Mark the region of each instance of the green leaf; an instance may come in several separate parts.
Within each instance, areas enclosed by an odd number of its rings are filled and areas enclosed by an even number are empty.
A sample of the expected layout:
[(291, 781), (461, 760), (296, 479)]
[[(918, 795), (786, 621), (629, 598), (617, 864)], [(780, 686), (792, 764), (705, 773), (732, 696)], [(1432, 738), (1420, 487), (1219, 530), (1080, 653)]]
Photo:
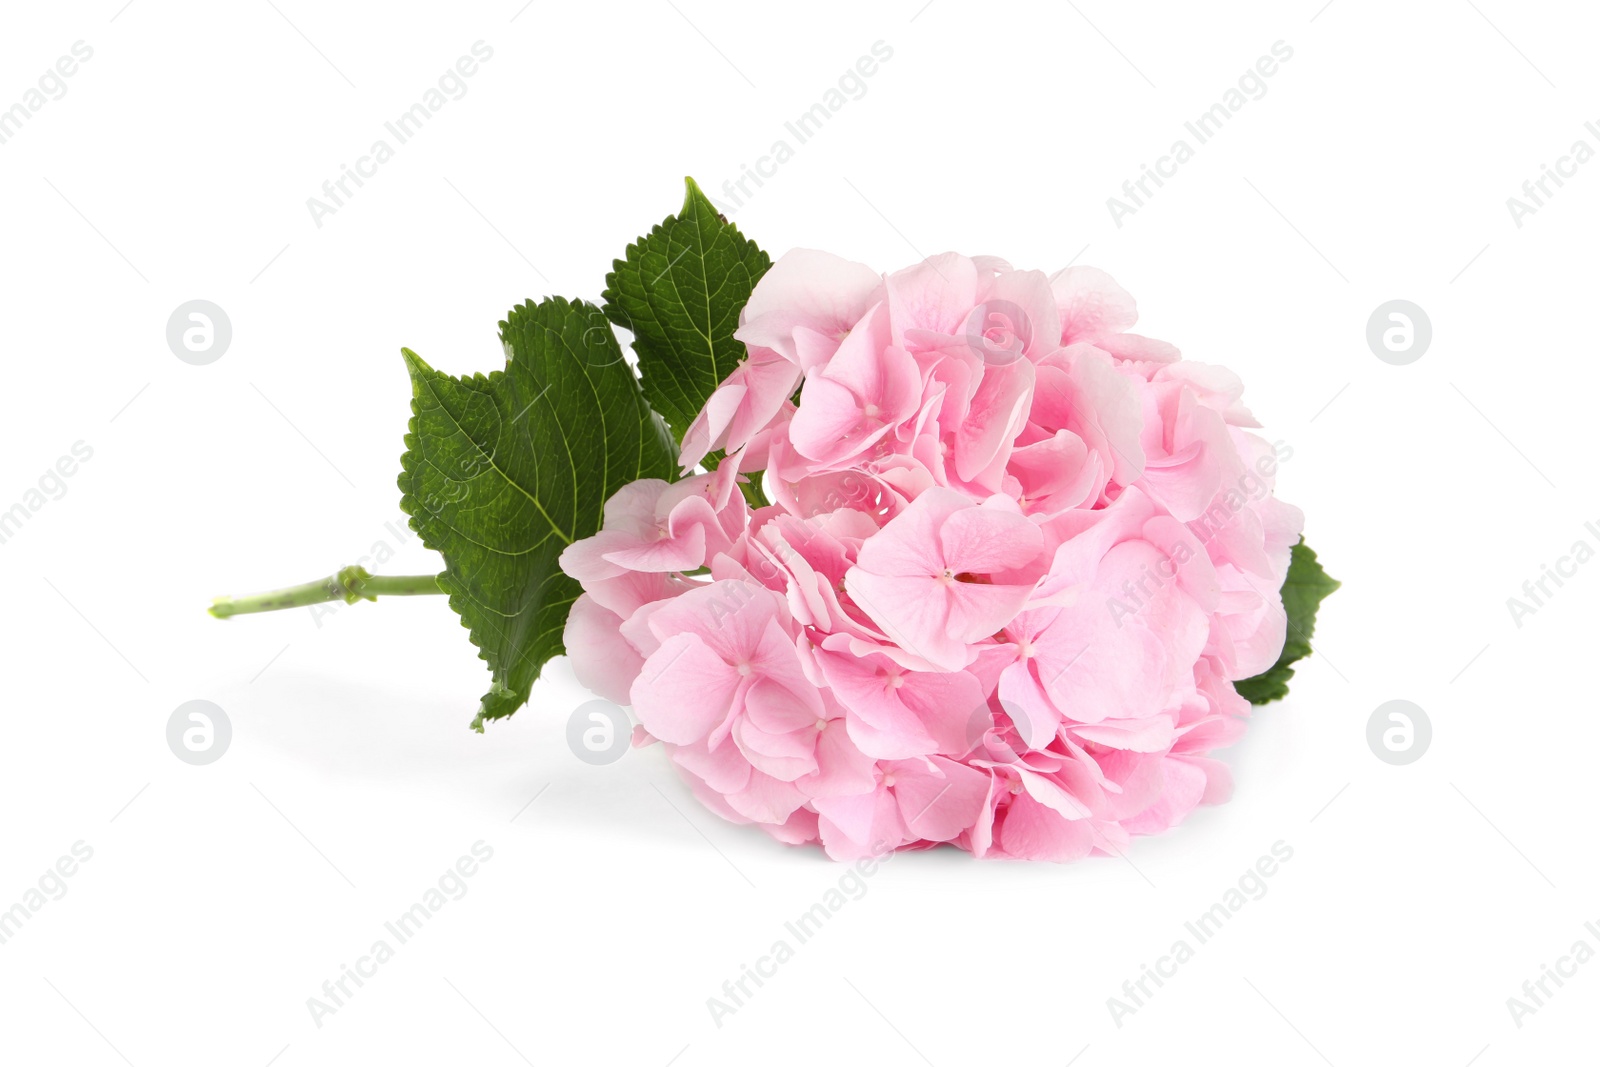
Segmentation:
[(646, 398), (664, 418), (679, 441), (714, 389), (746, 355), (744, 345), (733, 337), (741, 311), (759, 279), (771, 265), (770, 257), (724, 219), (692, 179), (686, 179), (687, 191), (683, 208), (629, 247), (607, 278), (602, 304), (608, 319), (632, 332)]
[(1290, 665), (1313, 652), (1310, 640), (1313, 635), (1316, 613), (1322, 600), (1339, 588), (1341, 583), (1328, 576), (1319, 563), (1315, 553), (1302, 541), (1292, 547), (1290, 565), (1282, 589), (1282, 596), (1288, 619), (1287, 638), (1283, 650), (1274, 666), (1261, 674), (1235, 683), (1236, 690), (1253, 704), (1262, 704), (1284, 697), (1288, 692), (1288, 684), (1294, 673)]
[(661, 419), (651, 411), (603, 313), (592, 305), (555, 298), (514, 307), (499, 329), (508, 360), (504, 371), (458, 378), (437, 372), (412, 351), (403, 350), (413, 385), (412, 415), (399, 480), (403, 509), (426, 546), (443, 553), (447, 568), (437, 579), (492, 671), (492, 683), (472, 727), (512, 714), (524, 703), (545, 661), (563, 652), (562, 635), (569, 608), (582, 590), (558, 566), (558, 556), (569, 543), (594, 534), (601, 525), (603, 504), (618, 488), (638, 477), (674, 478), (676, 450)]

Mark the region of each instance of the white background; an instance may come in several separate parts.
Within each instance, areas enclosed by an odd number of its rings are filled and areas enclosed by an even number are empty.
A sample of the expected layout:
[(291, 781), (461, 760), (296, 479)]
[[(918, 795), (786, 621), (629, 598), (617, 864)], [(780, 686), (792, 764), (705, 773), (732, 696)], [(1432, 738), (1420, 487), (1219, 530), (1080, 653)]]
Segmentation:
[[(1, 151), (4, 419), (0, 511), (18, 502), (78, 440), (94, 454), (0, 551), (5, 602), (0, 909), (17, 902), (79, 840), (94, 854), (0, 951), (0, 1061), (91, 1065), (421, 1063), (1045, 1063), (1504, 1064), (1592, 1062), (1600, 962), (1585, 966), (1517, 1028), (1505, 1003), (1600, 921), (1595, 825), (1594, 563), (1516, 626), (1505, 603), (1600, 520), (1593, 468), (1598, 160), (1516, 227), (1505, 202), (1600, 119), (1594, 14), (1583, 5), (1349, 0), (1230, 4), (860, 3), (367, 4), (99, 0), (71, 5), (9, 5), (0, 44), (0, 107), (10, 106), (79, 39), (94, 55)], [(952, 849), (897, 857), (720, 1029), (705, 1005), (845, 873), (814, 850), (791, 850), (700, 810), (655, 749), (590, 768), (563, 741), (567, 715), (585, 699), (564, 660), (552, 662), (526, 710), (480, 737), (466, 728), (489, 676), (441, 598), (212, 621), (209, 599), (321, 576), (388, 543), (387, 573), (429, 573), (439, 562), (403, 529), (395, 483), (409, 399), (402, 344), (449, 372), (489, 371), (501, 359), (494, 324), (515, 301), (554, 293), (597, 301), (612, 257), (680, 204), (685, 173), (721, 192), (881, 39), (893, 58), (733, 216), (768, 251), (817, 246), (890, 270), (947, 248), (1052, 270), (1074, 259), (1106, 268), (1141, 300), (1143, 331), (1240, 372), (1268, 435), (1292, 446), (1279, 490), (1308, 513), (1307, 537), (1344, 588), (1323, 607), (1315, 655), (1233, 751), (1237, 796), (1117, 858), (1060, 866), (977, 862)], [(307, 1002), (480, 839), (494, 855), (430, 924), (318, 1028)], [(305, 204), (480, 39), (494, 58), (320, 229)], [(1294, 854), (1225, 928), (1119, 1028), (1106, 1005), (1280, 839)], [(1281, 39), (1294, 56), (1145, 206), (1116, 226), (1105, 205)], [(1433, 320), (1432, 348), (1408, 367), (1380, 363), (1364, 341), (1372, 309), (1395, 297), (1419, 303)], [(193, 768), (167, 750), (167, 717), (196, 697), (225, 707), (235, 735), (220, 762)], [(1425, 708), (1435, 735), (1422, 760), (1389, 767), (1367, 749), (1368, 715), (1394, 697)], [(211, 366), (180, 363), (164, 340), (172, 309), (200, 297), (227, 310), (234, 341)]]

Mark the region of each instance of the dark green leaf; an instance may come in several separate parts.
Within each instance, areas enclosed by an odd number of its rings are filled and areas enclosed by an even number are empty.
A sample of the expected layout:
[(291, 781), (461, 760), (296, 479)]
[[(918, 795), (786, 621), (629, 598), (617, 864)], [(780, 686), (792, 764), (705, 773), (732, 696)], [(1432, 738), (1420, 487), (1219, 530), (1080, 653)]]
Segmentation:
[(1281, 592), (1288, 619), (1287, 638), (1282, 653), (1274, 666), (1261, 674), (1235, 683), (1236, 690), (1253, 704), (1262, 704), (1284, 697), (1288, 692), (1288, 684), (1294, 673), (1291, 664), (1311, 654), (1316, 612), (1322, 601), (1342, 584), (1328, 576), (1319, 563), (1315, 554), (1302, 540), (1292, 548), (1291, 563)]
[(602, 305), (609, 320), (633, 332), (644, 392), (652, 407), (662, 415), (679, 441), (714, 389), (745, 356), (744, 345), (733, 338), (741, 311), (760, 277), (772, 265), (768, 256), (724, 219), (692, 179), (686, 179), (687, 195), (682, 209), (629, 247), (607, 278)]
[(605, 500), (625, 483), (640, 477), (674, 478), (676, 450), (660, 418), (651, 411), (602, 312), (592, 305), (555, 298), (514, 308), (499, 328), (508, 359), (505, 370), (459, 378), (439, 373), (410, 350), (403, 350), (413, 384), (412, 417), (399, 479), (403, 509), (426, 546), (442, 552), (447, 568), (438, 580), (491, 669), (492, 682), (473, 725), (512, 714), (524, 703), (545, 661), (563, 652), (562, 635), (568, 611), (581, 589), (556, 563), (566, 545), (599, 530)]

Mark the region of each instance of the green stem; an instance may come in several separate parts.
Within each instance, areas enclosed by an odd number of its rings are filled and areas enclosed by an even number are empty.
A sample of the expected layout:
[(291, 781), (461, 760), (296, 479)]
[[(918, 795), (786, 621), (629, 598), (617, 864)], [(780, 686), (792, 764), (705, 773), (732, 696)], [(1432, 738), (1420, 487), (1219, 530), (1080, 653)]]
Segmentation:
[[(767, 506), (772, 502), (767, 500), (761, 484), (762, 471), (748, 473), (746, 481), (738, 482), (738, 487), (751, 508), (756, 509)], [(716, 470), (727, 454), (719, 449), (708, 454), (702, 464), (707, 472)]]
[(235, 615), (293, 608), (341, 600), (351, 605), (362, 599), (375, 600), (379, 595), (400, 596), (440, 594), (444, 592), (433, 575), (400, 576), (373, 576), (361, 566), (349, 566), (326, 578), (282, 589), (238, 598), (218, 597), (208, 611), (213, 617), (226, 618)]
[(750, 507), (756, 509), (767, 506), (771, 503), (766, 498), (762, 487), (759, 481), (760, 472), (756, 472), (748, 482), (740, 483), (738, 486)]

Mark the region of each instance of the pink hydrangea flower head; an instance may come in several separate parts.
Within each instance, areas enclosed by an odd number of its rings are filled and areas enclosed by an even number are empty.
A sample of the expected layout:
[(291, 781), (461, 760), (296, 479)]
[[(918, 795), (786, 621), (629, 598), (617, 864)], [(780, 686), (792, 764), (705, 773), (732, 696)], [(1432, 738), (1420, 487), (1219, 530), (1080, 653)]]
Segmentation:
[[(1241, 737), (1250, 709), (1234, 685), (1271, 667), (1285, 643), (1286, 617), (1279, 593), (1303, 516), (1273, 496), (1273, 474), (1287, 451), (1258, 437), (1238, 379), (1223, 368), (1183, 360), (1174, 346), (1135, 333), (1135, 301), (1103, 271), (1076, 265), (1049, 276), (992, 258), (943, 254), (890, 274), (805, 249), (781, 257), (755, 287), (736, 334), (748, 355), (715, 390), (683, 438), (683, 479), (635, 481), (607, 503), (602, 531), (565, 549), (561, 565), (584, 588), (569, 616), (564, 640), (580, 681), (634, 711), (640, 744), (659, 741), (699, 799), (721, 816), (842, 859), (949, 844), (981, 857), (1066, 861), (1124, 850), (1133, 836), (1169, 830), (1197, 806), (1228, 799), (1230, 772), (1212, 753)], [(752, 509), (736, 482), (747, 474), (773, 503)], [(728, 455), (713, 471), (693, 473), (716, 450)]]

